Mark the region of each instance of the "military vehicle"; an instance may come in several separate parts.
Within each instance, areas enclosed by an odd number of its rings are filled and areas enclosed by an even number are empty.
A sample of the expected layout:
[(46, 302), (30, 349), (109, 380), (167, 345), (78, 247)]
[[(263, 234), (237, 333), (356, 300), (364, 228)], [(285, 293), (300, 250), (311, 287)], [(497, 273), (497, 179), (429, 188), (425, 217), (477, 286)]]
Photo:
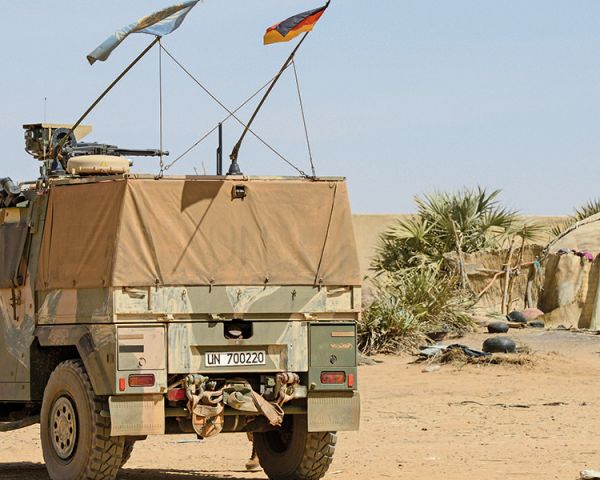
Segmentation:
[(325, 474), (332, 460), (338, 431), (358, 429), (360, 408), (357, 373), (356, 322), (361, 310), (361, 283), (346, 185), (342, 178), (290, 178), (230, 176), (157, 176), (131, 173), (129, 156), (162, 154), (166, 152), (125, 150), (111, 145), (79, 142), (92, 128), (84, 126), (25, 124), (26, 150), (42, 162), (40, 179), (15, 185), (8, 177), (0, 181), (0, 321), (0, 431), (9, 431), (39, 422), (44, 460), (52, 480), (114, 479), (130, 456), (135, 443), (151, 435), (190, 433), (206, 438), (222, 433), (251, 432), (260, 463), (270, 479), (319, 479)]

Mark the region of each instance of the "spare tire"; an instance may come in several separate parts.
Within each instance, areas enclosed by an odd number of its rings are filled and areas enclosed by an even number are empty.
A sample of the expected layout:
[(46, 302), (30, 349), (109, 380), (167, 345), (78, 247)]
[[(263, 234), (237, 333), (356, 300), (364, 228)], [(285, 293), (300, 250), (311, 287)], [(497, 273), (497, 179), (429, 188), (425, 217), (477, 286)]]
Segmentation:
[(516, 344), (511, 338), (507, 337), (493, 337), (485, 340), (483, 344), (483, 351), (489, 353), (514, 353), (516, 350)]
[(497, 322), (491, 322), (487, 327), (489, 333), (507, 333), (509, 329), (509, 325), (505, 322), (501, 322), (499, 321)]
[(543, 320), (534, 320), (529, 322), (528, 321), (528, 326), (534, 328), (545, 328), (545, 324)]
[(512, 311), (512, 312), (508, 314), (508, 316), (509, 320), (514, 322), (526, 324), (528, 320), (526, 316), (522, 313), (518, 311)]

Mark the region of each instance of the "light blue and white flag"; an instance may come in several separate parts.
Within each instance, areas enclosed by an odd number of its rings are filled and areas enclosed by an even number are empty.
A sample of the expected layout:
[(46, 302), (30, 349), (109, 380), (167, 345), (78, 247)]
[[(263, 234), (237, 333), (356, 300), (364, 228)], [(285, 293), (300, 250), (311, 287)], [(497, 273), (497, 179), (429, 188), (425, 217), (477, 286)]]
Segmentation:
[(179, 27), (183, 21), (185, 17), (200, 0), (194, 0), (181, 3), (168, 7), (144, 17), (137, 21), (124, 27), (116, 32), (108, 38), (91, 53), (87, 57), (90, 65), (98, 60), (103, 61), (107, 60), (113, 50), (119, 46), (130, 33), (144, 33), (162, 37), (163, 36), (171, 33)]

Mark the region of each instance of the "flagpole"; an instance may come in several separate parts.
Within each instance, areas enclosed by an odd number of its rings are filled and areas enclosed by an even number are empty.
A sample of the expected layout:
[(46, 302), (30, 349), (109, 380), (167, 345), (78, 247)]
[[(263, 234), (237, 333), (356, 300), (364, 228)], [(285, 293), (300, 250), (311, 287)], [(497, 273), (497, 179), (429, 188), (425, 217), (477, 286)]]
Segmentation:
[(160, 168), (162, 173), (164, 168), (163, 153), (163, 95), (162, 72), (162, 45), (160, 41), (160, 37), (157, 37), (159, 46), (159, 137), (160, 159)]
[(62, 138), (58, 146), (57, 151), (60, 151), (69, 137), (81, 123), (89, 114), (123, 77), (149, 52), (154, 45), (160, 41), (160, 36), (156, 36), (154, 40), (141, 52), (101, 94), (80, 117), (70, 129), (68, 134)]
[(228, 175), (232, 175), (241, 174), (237, 161), (240, 148), (243, 141), (252, 124), (267, 98), (282, 75), (293, 59), (296, 53), (310, 32), (306, 32), (300, 41), (286, 60), (278, 73), (265, 93), (244, 129), (240, 138), (234, 147), (230, 155), (231, 163), (228, 173)]

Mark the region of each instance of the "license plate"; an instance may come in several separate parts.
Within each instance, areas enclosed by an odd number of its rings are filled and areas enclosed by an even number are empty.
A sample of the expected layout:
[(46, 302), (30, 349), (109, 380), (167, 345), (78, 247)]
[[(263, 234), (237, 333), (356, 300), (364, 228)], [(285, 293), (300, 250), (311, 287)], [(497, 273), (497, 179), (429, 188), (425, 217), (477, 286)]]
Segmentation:
[(207, 352), (205, 355), (205, 363), (206, 367), (218, 367), (239, 366), (266, 365), (266, 351), (258, 351), (246, 352), (240, 351), (238, 352)]

